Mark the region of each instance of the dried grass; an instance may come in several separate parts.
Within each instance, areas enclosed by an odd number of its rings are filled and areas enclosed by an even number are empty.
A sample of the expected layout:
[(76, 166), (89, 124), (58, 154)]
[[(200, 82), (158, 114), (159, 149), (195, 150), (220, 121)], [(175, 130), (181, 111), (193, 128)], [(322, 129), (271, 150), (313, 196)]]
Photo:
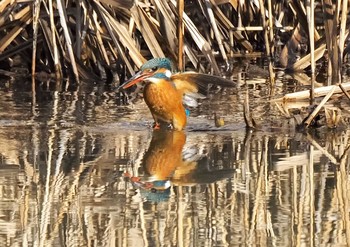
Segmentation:
[[(151, 57), (170, 57), (182, 69), (188, 62), (203, 72), (206, 62), (215, 74), (222, 74), (218, 63), (227, 62), (234, 57), (261, 52), (273, 58), (278, 57), (280, 61), (286, 61), (287, 51), (294, 52), (296, 48), (304, 42), (309, 48), (315, 46), (315, 55), (311, 62), (310, 49), (296, 62), (282, 62), (281, 65), (291, 70), (303, 70), (315, 67), (315, 63), (322, 60), (330, 59), (331, 68), (329, 72), (335, 83), (339, 82), (341, 71), (341, 64), (346, 53), (347, 21), (347, 1), (339, 1), (336, 5), (328, 0), (314, 5), (313, 1), (308, 6), (304, 6), (302, 1), (293, 1), (287, 5), (283, 2), (275, 3), (268, 1), (262, 5), (264, 1), (256, 1), (251, 4), (247, 2), (203, 0), (184, 3), (184, 13), (181, 6), (177, 9), (177, 0), (163, 1), (156, 0), (151, 3), (147, 1), (108, 0), (92, 1), (84, 0), (78, 3), (72, 0), (52, 2), (51, 0), (15, 2), (6, 0), (0, 2), (0, 60), (20, 56), (31, 69), (33, 76), (37, 72), (45, 71), (56, 75), (57, 79), (71, 75), (77, 81), (81, 79), (106, 80), (105, 75), (112, 71), (117, 71), (120, 77), (131, 74)], [(308, 34), (309, 42), (305, 42), (302, 38), (295, 40), (293, 26), (301, 30), (298, 35)], [(307, 31), (315, 25), (317, 27), (324, 26), (324, 30)], [(286, 49), (280, 50), (277, 40), (281, 40)], [(332, 18), (326, 18), (323, 23), (323, 15), (332, 13)], [(177, 17), (182, 16), (181, 22)], [(29, 53), (32, 58), (28, 60)]]

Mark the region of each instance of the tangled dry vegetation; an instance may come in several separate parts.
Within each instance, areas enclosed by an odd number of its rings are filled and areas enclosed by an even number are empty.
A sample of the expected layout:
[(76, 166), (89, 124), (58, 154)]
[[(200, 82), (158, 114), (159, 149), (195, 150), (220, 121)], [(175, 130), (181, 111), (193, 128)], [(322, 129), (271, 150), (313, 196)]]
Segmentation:
[(184, 68), (183, 58), (199, 70), (205, 70), (204, 64), (208, 64), (214, 74), (220, 74), (219, 64), (229, 61), (232, 57), (257, 56), (265, 55), (274, 62), (290, 70), (303, 70), (319, 59), (326, 58), (329, 62), (334, 82), (338, 82), (343, 57), (348, 49), (344, 49), (348, 31), (347, 25), (348, 1), (337, 1), (333, 4), (331, 0), (325, 0), (315, 5), (313, 1), (282, 1), (272, 0), (264, 1), (210, 0), (178, 1), (174, 0), (162, 1), (158, 0), (148, 1), (118, 0), (54, 0), (1, 0), (0, 5), (0, 58), (2, 70), (12, 66), (14, 59), (20, 58), (21, 63), (26, 65), (33, 75), (37, 72), (46, 72), (60, 78), (72, 75), (76, 79), (104, 79), (114, 71), (120, 76), (133, 73), (148, 57), (169, 57), (176, 62), (180, 70)]

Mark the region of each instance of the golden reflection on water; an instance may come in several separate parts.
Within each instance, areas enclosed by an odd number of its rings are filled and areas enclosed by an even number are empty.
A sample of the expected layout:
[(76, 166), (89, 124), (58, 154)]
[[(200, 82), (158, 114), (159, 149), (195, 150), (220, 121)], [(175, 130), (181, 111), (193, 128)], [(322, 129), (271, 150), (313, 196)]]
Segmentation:
[[(268, 246), (324, 246), (328, 245), (345, 246), (350, 245), (349, 204), (349, 130), (321, 130), (299, 133), (293, 128), (285, 128), (287, 121), (276, 127), (269, 122), (279, 123), (282, 117), (275, 104), (269, 100), (272, 92), (277, 94), (284, 90), (293, 90), (289, 83), (276, 80), (277, 87), (270, 92), (265, 79), (254, 79), (249, 81), (237, 80), (237, 89), (226, 91), (202, 103), (199, 110), (192, 113), (188, 128), (185, 132), (152, 132), (149, 127), (152, 118), (143, 103), (138, 102), (131, 106), (119, 106), (114, 92), (107, 92), (97, 87), (90, 91), (58, 92), (46, 91), (38, 92), (35, 105), (31, 105), (32, 100), (29, 93), (0, 86), (0, 242), (7, 246), (233, 246), (253, 245)], [(232, 123), (243, 123), (242, 108), (247, 84), (250, 90), (252, 112), (255, 117), (261, 115), (268, 126), (265, 130), (249, 131), (239, 125), (232, 128)], [(224, 118), (226, 124), (220, 129), (208, 129), (209, 124), (214, 125), (213, 112)]]
[(349, 242), (349, 165), (347, 156), (349, 147), (349, 132), (335, 133), (319, 139), (307, 134), (297, 134), (293, 136), (244, 131), (220, 132), (161, 132), (118, 130), (106, 128), (102, 131), (95, 128), (58, 128), (54, 126), (37, 127), (39, 126), (19, 127), (4, 126), (0, 128), (1, 173), (0, 177), (1, 195), (0, 204), (1, 214), (0, 237), (8, 246), (17, 245), (54, 246), (66, 245), (73, 246), (221, 246), (250, 245), (273, 246), (325, 245), (330, 244), (346, 246)]

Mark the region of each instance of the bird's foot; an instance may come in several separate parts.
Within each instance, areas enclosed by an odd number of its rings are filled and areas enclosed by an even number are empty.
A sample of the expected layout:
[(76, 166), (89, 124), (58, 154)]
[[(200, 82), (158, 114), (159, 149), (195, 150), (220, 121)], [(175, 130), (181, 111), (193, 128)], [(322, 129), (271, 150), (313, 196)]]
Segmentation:
[(156, 122), (153, 125), (153, 129), (156, 130), (173, 130), (174, 128), (173, 124), (169, 123), (165, 123), (165, 122), (161, 124), (162, 123)]
[(153, 129), (155, 130), (159, 130), (161, 127), (159, 123), (157, 122), (156, 121), (153, 125)]

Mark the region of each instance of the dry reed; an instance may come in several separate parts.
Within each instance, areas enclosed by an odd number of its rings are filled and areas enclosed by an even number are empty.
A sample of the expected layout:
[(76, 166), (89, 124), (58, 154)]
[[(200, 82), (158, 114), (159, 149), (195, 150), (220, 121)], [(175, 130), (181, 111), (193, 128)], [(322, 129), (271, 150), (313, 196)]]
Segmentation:
[[(205, 69), (198, 64), (208, 63), (215, 74), (221, 74), (218, 64), (234, 57), (262, 53), (273, 58), (273, 62), (286, 61), (279, 64), (290, 70), (304, 70), (310, 68), (314, 72), (316, 62), (329, 59), (330, 68), (329, 72), (333, 83), (339, 83), (343, 58), (348, 53), (346, 40), (348, 27), (347, 22), (347, 1), (339, 1), (335, 4), (328, 0), (315, 4), (313, 0), (306, 6), (300, 1), (292, 1), (287, 4), (283, 1), (257, 1), (252, 4), (247, 2), (210, 0), (186, 1), (135, 1), (121, 0), (117, 1), (103, 0), (93, 2), (85, 0), (78, 2), (71, 0), (52, 2), (52, 0), (36, 1), (0, 1), (0, 60), (6, 61), (19, 56), (29, 67), (32, 74), (43, 71), (54, 74), (57, 79), (71, 75), (77, 82), (81, 79), (112, 80), (105, 75), (115, 71), (120, 78), (125, 74), (132, 74), (146, 60), (151, 57), (168, 56), (177, 63), (180, 70), (188, 63), (201, 71)], [(289, 59), (298, 53), (295, 49), (304, 42), (301, 38), (295, 39), (295, 30), (299, 30), (299, 35), (305, 35), (309, 40), (306, 44), (308, 48), (306, 52), (301, 54), (301, 60)], [(281, 45), (290, 50), (288, 54), (278, 46), (278, 41), (284, 41)], [(33, 59), (28, 60), (29, 53)]]

